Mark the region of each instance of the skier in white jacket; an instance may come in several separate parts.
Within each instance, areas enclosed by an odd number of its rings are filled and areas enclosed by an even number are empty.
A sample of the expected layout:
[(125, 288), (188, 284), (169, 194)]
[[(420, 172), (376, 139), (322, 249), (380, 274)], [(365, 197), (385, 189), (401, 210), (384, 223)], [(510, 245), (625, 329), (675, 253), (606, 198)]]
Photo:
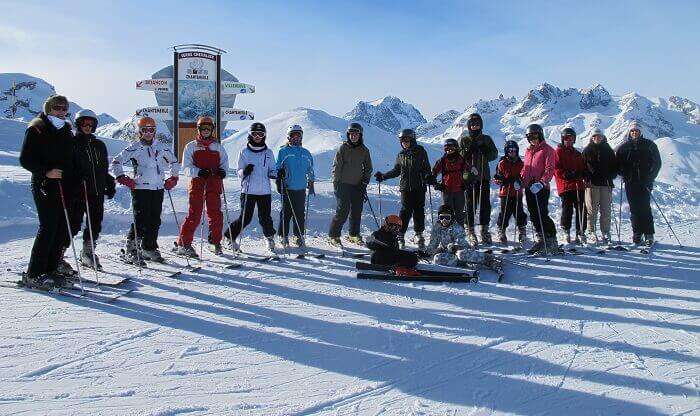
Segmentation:
[[(170, 190), (177, 184), (179, 172), (179, 165), (176, 157), (168, 146), (155, 139), (156, 127), (155, 120), (149, 117), (143, 117), (137, 121), (139, 139), (128, 146), (115, 157), (112, 162), (112, 172), (118, 183), (131, 189), (134, 220), (127, 237), (125, 261), (132, 263), (139, 261), (148, 260), (162, 262), (163, 259), (158, 249), (157, 239), (161, 220), (162, 204), (164, 196), (164, 189)], [(126, 175), (123, 166), (129, 163), (133, 166), (133, 178)], [(135, 230), (140, 243), (141, 252), (139, 257), (135, 240)]]
[(276, 179), (276, 164), (273, 152), (265, 145), (266, 129), (263, 123), (256, 122), (251, 125), (247, 145), (239, 154), (237, 174), (241, 179), (241, 215), (227, 227), (224, 236), (231, 241), (234, 250), (238, 251), (239, 247), (236, 241), (243, 228), (249, 224), (256, 206), (258, 213), (258, 220), (263, 229), (263, 233), (267, 239), (267, 246), (270, 251), (274, 251), (275, 247), (274, 239), (275, 231), (271, 214), (271, 188), (270, 179)]

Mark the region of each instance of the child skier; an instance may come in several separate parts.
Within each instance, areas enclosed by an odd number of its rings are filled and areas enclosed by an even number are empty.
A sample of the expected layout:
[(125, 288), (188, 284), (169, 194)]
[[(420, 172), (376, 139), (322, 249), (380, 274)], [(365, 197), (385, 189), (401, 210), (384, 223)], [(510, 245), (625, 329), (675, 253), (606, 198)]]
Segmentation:
[(366, 246), (372, 251), (371, 260), (372, 264), (413, 268), (418, 264), (418, 256), (415, 252), (399, 249), (399, 238), (403, 225), (402, 221), (400, 217), (392, 214), (385, 218), (381, 227), (370, 235), (366, 242)]
[(222, 255), (221, 245), (223, 222), (221, 207), (221, 196), (223, 189), (223, 183), (228, 167), (228, 157), (223, 145), (213, 136), (214, 126), (213, 118), (206, 116), (201, 116), (197, 121), (197, 127), (198, 133), (195, 139), (186, 145), (183, 152), (183, 173), (191, 178), (189, 188), (189, 209), (188, 214), (182, 224), (177, 245), (177, 253), (189, 257), (198, 258), (197, 252), (192, 248), (193, 235), (200, 222), (203, 209), (205, 204), (209, 228), (208, 241), (212, 252), (217, 255)]
[(272, 150), (268, 148), (265, 142), (266, 136), (266, 128), (264, 124), (256, 122), (251, 125), (247, 145), (239, 152), (237, 173), (241, 181), (241, 214), (238, 219), (232, 222), (223, 235), (230, 240), (233, 251), (241, 251), (236, 241), (243, 228), (250, 223), (254, 211), (257, 205), (258, 219), (263, 229), (263, 233), (267, 240), (267, 247), (270, 252), (274, 252), (275, 248), (274, 238), (275, 232), (271, 215), (271, 190), (270, 179), (276, 179), (275, 157)]
[(526, 239), (526, 228), (527, 216), (524, 212), (522, 198), (523, 193), (520, 178), (520, 173), (524, 165), (519, 155), (519, 148), (518, 143), (512, 140), (507, 140), (504, 146), (504, 155), (499, 161), (494, 178), (494, 182), (500, 186), (499, 194), (500, 202), (500, 211), (497, 222), (499, 228), (498, 233), (499, 242), (503, 244), (507, 244), (507, 238), (505, 230), (507, 229), (511, 216), (515, 216), (515, 222), (518, 229), (518, 241), (521, 247)]
[[(139, 139), (128, 146), (112, 160), (112, 171), (118, 183), (129, 188), (132, 196), (132, 205), (134, 221), (127, 236), (124, 261), (131, 264), (143, 264), (145, 260), (160, 262), (164, 261), (158, 249), (157, 239), (161, 220), (162, 204), (164, 196), (164, 189), (170, 190), (178, 183), (179, 165), (175, 156), (168, 145), (164, 144), (155, 138), (156, 130), (156, 121), (149, 117), (143, 117), (138, 120), (137, 124)], [(124, 172), (124, 165), (131, 162), (133, 169), (133, 178), (128, 176)], [(165, 180), (166, 171), (168, 176)]]
[(435, 181), (435, 189), (442, 193), (443, 204), (447, 205), (451, 207), (458, 223), (464, 224), (465, 196), (466, 185), (463, 179), (464, 173), (470, 171), (471, 167), (459, 153), (459, 144), (456, 139), (448, 138), (444, 143), (444, 154), (435, 164), (432, 170), (432, 175), (436, 178), (442, 174), (440, 182)]
[[(567, 127), (561, 131), (561, 142), (555, 151), (555, 178), (557, 186), (557, 191), (560, 197), (562, 206), (560, 225), (567, 244), (586, 242), (584, 233), (587, 216), (584, 203), (585, 189), (584, 179), (586, 172), (586, 164), (582, 155), (574, 146), (576, 139), (576, 132), (571, 128)], [(576, 214), (575, 223), (575, 240), (571, 239), (572, 214)]]

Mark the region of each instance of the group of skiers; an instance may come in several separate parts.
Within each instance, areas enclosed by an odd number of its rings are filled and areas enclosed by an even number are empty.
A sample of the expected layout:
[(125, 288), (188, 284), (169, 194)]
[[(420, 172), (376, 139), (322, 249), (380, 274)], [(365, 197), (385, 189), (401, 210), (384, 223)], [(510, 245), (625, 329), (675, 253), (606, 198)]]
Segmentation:
[[(471, 114), (460, 140), (446, 139), (443, 156), (431, 166), (426, 150), (417, 143), (415, 131), (406, 128), (398, 135), (401, 148), (393, 168), (373, 175), (378, 183), (400, 176), (401, 208), (399, 215), (389, 215), (365, 243), (373, 252), (373, 262), (414, 266), (422, 254), (439, 264), (480, 263), (500, 268), (498, 258), (471, 250), (479, 243), (491, 245), (491, 179), (499, 186), (498, 242), (507, 243), (506, 229), (513, 216), (520, 246), (526, 241), (526, 206), (537, 238), (530, 252), (558, 253), (557, 229), (549, 214), (550, 181), (555, 178), (562, 205), (561, 228), (567, 242), (597, 242), (596, 221), (600, 213), (601, 241), (609, 244), (613, 179), (621, 174), (630, 206), (634, 244), (653, 244), (654, 228), (649, 196), (662, 162), (656, 145), (642, 136), (640, 125), (633, 124), (624, 143), (614, 152), (599, 129), (592, 130), (590, 141), (581, 153), (575, 148), (576, 132), (569, 127), (561, 131), (561, 141), (556, 150), (546, 143), (543, 128), (535, 123), (526, 128), (526, 137), (529, 145), (522, 160), (517, 142), (508, 139), (493, 177), (488, 164), (498, 158), (498, 151), (491, 137), (483, 133), (483, 121), (479, 114)], [(122, 259), (141, 266), (145, 260), (163, 261), (157, 241), (165, 192), (175, 213), (170, 192), (179, 182), (180, 165), (171, 148), (156, 138), (156, 121), (146, 116), (137, 121), (138, 138), (108, 162), (105, 144), (94, 136), (98, 118), (91, 110), (81, 110), (75, 116), (75, 133), (67, 117), (68, 99), (54, 94), (45, 101), (43, 111), (27, 127), (19, 163), (32, 173), (31, 187), (39, 218), (39, 226), (24, 283), (37, 288), (69, 287), (72, 268), (62, 258), (87, 213), (80, 262), (89, 267), (100, 268), (94, 248), (102, 226), (104, 199), (115, 196), (115, 182), (131, 190), (133, 218)], [(188, 177), (188, 214), (180, 226), (175, 252), (186, 257), (198, 257), (191, 243), (205, 211), (208, 222), (208, 241), (211, 252), (221, 254), (223, 237), (234, 251), (240, 250), (238, 241), (243, 229), (251, 222), (255, 208), (269, 250), (275, 250), (271, 180), (275, 183), (282, 200), (278, 235), (286, 248), (293, 229), (295, 245), (303, 249), (309, 195), (314, 195), (314, 157), (302, 146), (303, 128), (295, 124), (287, 130), (287, 143), (276, 155), (266, 146), (266, 126), (258, 122), (251, 124), (246, 145), (238, 156), (236, 172), (241, 181), (241, 215), (233, 221), (224, 223), (220, 197), (227, 204), (223, 181), (230, 168), (226, 151), (214, 135), (214, 119), (204, 116), (196, 120), (197, 136), (183, 148), (182, 173)], [(373, 170), (370, 151), (364, 144), (362, 125), (352, 121), (346, 130), (346, 140), (336, 153), (332, 169), (332, 181), (337, 204), (328, 232), (331, 245), (341, 245), (341, 231), (349, 216), (349, 242), (363, 245), (360, 233), (361, 216)], [(424, 235), (426, 192), (430, 186), (441, 192), (443, 201), (426, 247)], [(406, 250), (404, 236), (412, 218), (418, 252)], [(124, 169), (125, 164), (133, 167), (131, 177)], [(480, 225), (479, 240), (474, 228)]]

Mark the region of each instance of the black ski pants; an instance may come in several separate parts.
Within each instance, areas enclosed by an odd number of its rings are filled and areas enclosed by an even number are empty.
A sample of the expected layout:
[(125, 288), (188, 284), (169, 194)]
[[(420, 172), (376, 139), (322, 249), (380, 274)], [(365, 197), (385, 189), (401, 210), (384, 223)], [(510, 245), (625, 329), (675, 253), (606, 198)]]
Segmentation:
[[(270, 238), (275, 235), (275, 231), (271, 214), (271, 194), (259, 195), (248, 194), (247, 198), (245, 193), (241, 193), (241, 216), (232, 222), (225, 232), (224, 237), (231, 238), (235, 241), (241, 232), (251, 221), (256, 207), (257, 207), (258, 218), (259, 222), (263, 229), (263, 233), (265, 237)], [(229, 229), (233, 236), (229, 235)]]
[(447, 205), (451, 207), (453, 211), (455, 220), (460, 224), (464, 224), (465, 212), (465, 192), (461, 191), (456, 192), (443, 192), (442, 194), (443, 204)]
[(585, 231), (585, 226), (587, 222), (587, 215), (585, 207), (585, 187), (578, 190), (573, 190), (562, 193), (560, 196), (562, 207), (560, 222), (560, 226), (565, 230), (570, 230), (572, 225), (572, 217), (575, 212), (575, 222), (577, 235), (583, 235)]
[[(135, 226), (139, 241), (141, 239), (141, 247), (145, 250), (154, 250), (158, 248), (157, 240), (161, 221), (162, 205), (164, 197), (164, 190), (135, 189), (131, 191), (132, 196)], [(134, 227), (132, 223), (128, 236), (129, 240), (135, 240)]]
[(341, 182), (335, 191), (336, 203), (337, 203), (335, 215), (330, 224), (329, 231), (329, 236), (333, 238), (340, 237), (343, 225), (350, 215), (349, 235), (354, 236), (360, 236), (361, 218), (365, 195), (365, 187), (361, 185), (342, 184)]
[[(550, 190), (546, 188), (542, 189), (537, 194), (533, 194), (527, 187), (525, 193), (526, 201), (532, 225), (535, 229), (536, 232), (543, 240), (545, 236), (556, 236), (556, 228), (554, 223), (549, 214), (548, 206), (549, 202)], [(545, 235), (542, 235), (542, 231), (543, 227)], [(542, 222), (539, 221), (541, 217)]]
[(417, 265), (419, 260), (417, 254), (414, 252), (406, 250), (399, 250), (395, 251), (391, 250), (377, 250), (372, 253), (371, 258), (371, 263), (373, 264), (391, 266), (397, 266), (413, 268)]
[(425, 229), (425, 190), (419, 190), (417, 191), (401, 191), (401, 207), (399, 215), (402, 221), (401, 234), (405, 234), (408, 228), (409, 219), (413, 218), (414, 230), (417, 233), (422, 233)]
[(490, 187), (489, 182), (483, 182), (479, 183), (472, 183), (465, 192), (467, 213), (466, 224), (467, 227), (475, 227), (475, 211), (479, 209), (479, 225), (486, 226), (490, 225), (491, 209), (492, 209), (490, 199)]
[[(72, 203), (69, 212), (71, 227), (71, 233), (74, 237), (79, 232), (85, 218), (85, 227), (83, 230), (82, 238), (85, 243), (89, 244), (90, 240), (90, 231), (87, 220), (87, 209), (85, 205), (85, 196), (81, 193), (80, 198), (76, 198)], [(93, 237), (96, 242), (99, 237), (104, 215), (104, 195), (88, 195), (89, 215)]]
[(290, 220), (294, 229), (294, 235), (300, 237), (304, 234), (305, 226), (305, 211), (306, 191), (305, 189), (297, 190), (285, 190), (286, 195), (282, 195), (282, 209), (280, 213), (280, 223), (278, 228), (278, 232), (281, 237), (285, 238), (289, 235), (290, 227)]
[(68, 229), (59, 191), (57, 180), (45, 180), (43, 185), (37, 182), (32, 183), (31, 189), (38, 215), (39, 225), (32, 249), (27, 272), (28, 277), (33, 278), (45, 273), (54, 271), (58, 265), (62, 255), (65, 241), (68, 241)]
[(633, 183), (625, 182), (625, 187), (626, 195), (630, 210), (630, 216), (633, 233), (638, 234), (655, 234), (655, 229), (651, 206), (651, 195), (645, 184)]
[(526, 226), (527, 218), (527, 214), (525, 214), (522, 199), (522, 194), (520, 194), (516, 197), (506, 197), (504, 196), (500, 197), (500, 211), (497, 220), (498, 229), (504, 229), (508, 227), (511, 216), (515, 216), (515, 220), (517, 227), (522, 227)]

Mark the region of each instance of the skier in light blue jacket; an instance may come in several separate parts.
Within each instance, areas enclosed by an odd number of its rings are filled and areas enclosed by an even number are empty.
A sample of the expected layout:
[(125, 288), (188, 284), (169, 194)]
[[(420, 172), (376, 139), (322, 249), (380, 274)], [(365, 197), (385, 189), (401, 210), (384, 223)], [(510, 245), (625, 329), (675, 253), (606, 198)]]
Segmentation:
[(295, 237), (295, 245), (303, 249), (306, 245), (303, 238), (305, 227), (306, 196), (307, 189), (310, 195), (315, 195), (314, 186), (314, 173), (313, 158), (310, 152), (302, 146), (303, 128), (296, 124), (289, 127), (287, 131), (287, 145), (280, 148), (277, 158), (277, 189), (282, 198), (282, 209), (280, 213), (280, 223), (278, 229), (282, 245), (286, 247), (290, 244), (288, 238), (291, 218)]

